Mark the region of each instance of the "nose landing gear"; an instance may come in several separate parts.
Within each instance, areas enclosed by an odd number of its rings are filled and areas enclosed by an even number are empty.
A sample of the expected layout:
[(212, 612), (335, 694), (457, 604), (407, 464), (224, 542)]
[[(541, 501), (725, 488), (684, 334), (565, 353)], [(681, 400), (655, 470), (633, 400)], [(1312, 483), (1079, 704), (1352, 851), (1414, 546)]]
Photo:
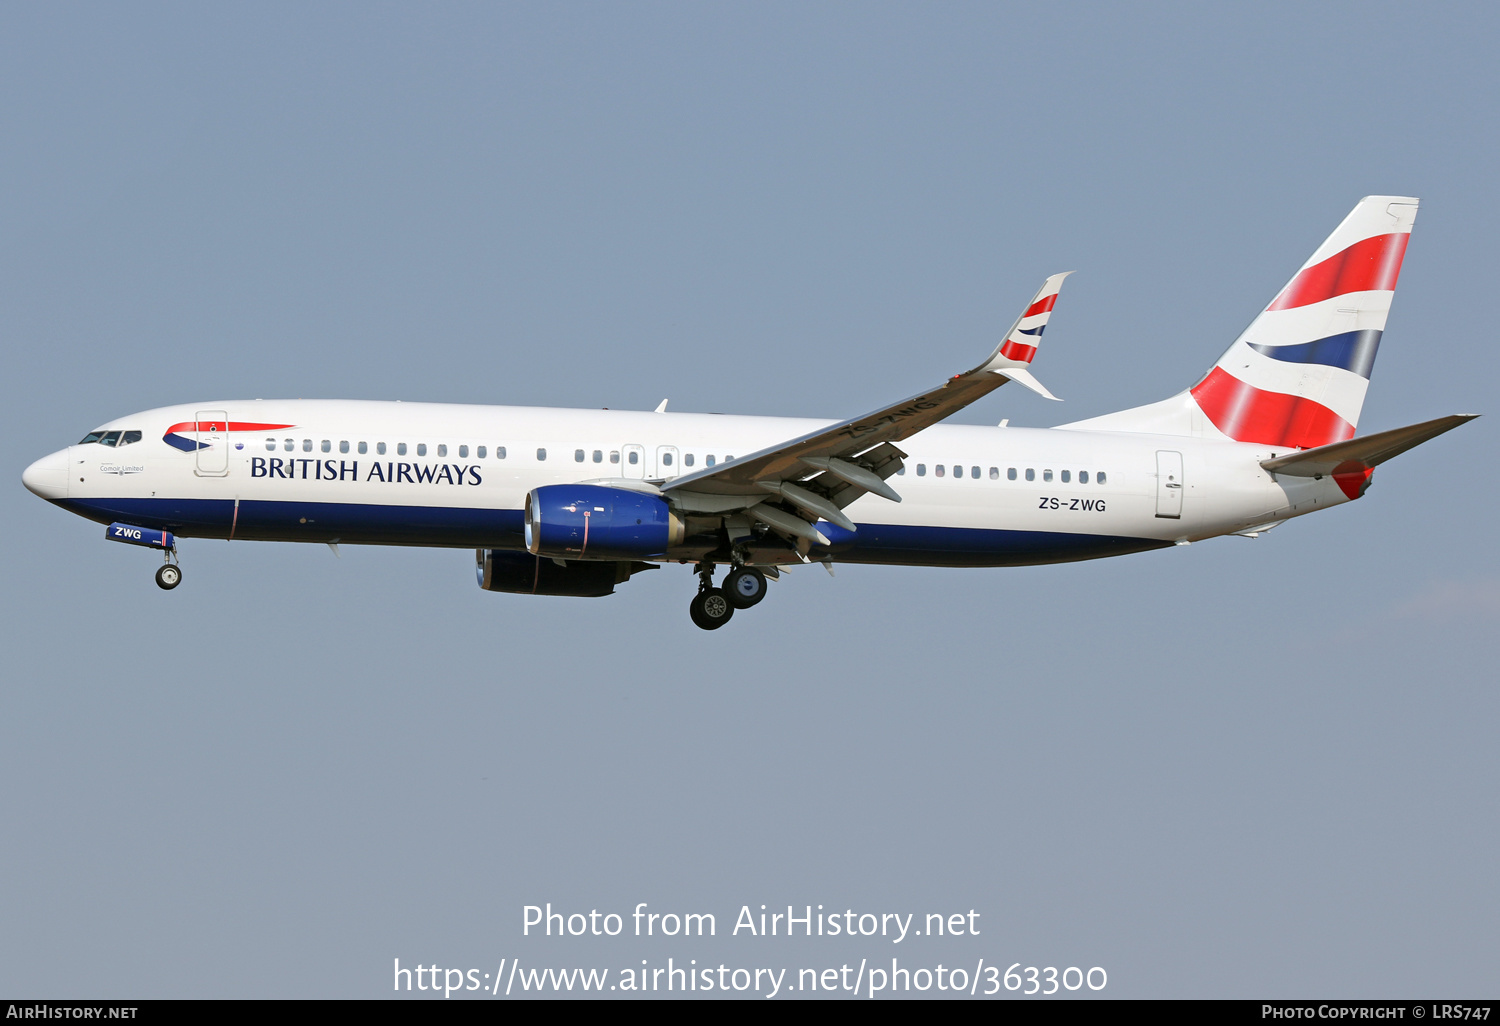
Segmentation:
[(155, 579), (156, 583), (161, 589), (169, 591), (181, 584), (182, 572), (179, 564), (176, 560), (176, 548), (175, 540), (172, 546), (164, 551), (164, 564), (156, 570)]
[(164, 563), (155, 574), (155, 582), (162, 590), (171, 590), (178, 586), (182, 577), (182, 572), (178, 564), (176, 539), (170, 531), (136, 526), (117, 522), (107, 526), (105, 536), (108, 540), (163, 550)]
[(158, 586), (164, 590), (172, 590), (181, 582), (182, 574), (180, 568), (177, 564), (168, 562), (163, 564), (156, 572), (155, 579)]

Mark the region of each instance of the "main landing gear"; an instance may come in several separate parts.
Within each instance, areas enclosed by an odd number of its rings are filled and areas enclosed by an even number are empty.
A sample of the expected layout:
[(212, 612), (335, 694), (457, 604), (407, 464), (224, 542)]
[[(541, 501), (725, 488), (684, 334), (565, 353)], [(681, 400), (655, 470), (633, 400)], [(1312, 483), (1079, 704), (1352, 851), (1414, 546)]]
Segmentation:
[(723, 588), (715, 587), (713, 583), (714, 564), (701, 562), (697, 568), (699, 579), (699, 591), (690, 604), (690, 616), (695, 625), (705, 630), (715, 630), (728, 622), (736, 609), (746, 609), (760, 602), (765, 597), (767, 582), (765, 575), (754, 567), (741, 566), (733, 568), (725, 577)]
[(761, 571), (753, 567), (741, 566), (730, 571), (724, 582), (724, 589), (731, 603), (737, 608), (745, 609), (757, 604), (765, 597), (767, 586), (766, 577)]

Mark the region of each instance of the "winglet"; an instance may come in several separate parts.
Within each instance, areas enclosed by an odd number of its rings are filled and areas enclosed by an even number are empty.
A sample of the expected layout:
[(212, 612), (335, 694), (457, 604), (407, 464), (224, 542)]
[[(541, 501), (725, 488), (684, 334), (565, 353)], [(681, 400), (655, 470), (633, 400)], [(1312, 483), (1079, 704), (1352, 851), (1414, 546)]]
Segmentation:
[(1002, 373), (1005, 377), (1022, 385), (1049, 400), (1062, 401), (1059, 397), (1054, 395), (1032, 375), (1028, 369), (1017, 367), (1005, 369), (996, 373)]
[(1042, 335), (1054, 308), (1063, 282), (1072, 271), (1049, 276), (988, 360), (972, 373), (990, 372), (999, 373), (1048, 399), (1057, 400), (1029, 371), (1029, 367), (1036, 354)]

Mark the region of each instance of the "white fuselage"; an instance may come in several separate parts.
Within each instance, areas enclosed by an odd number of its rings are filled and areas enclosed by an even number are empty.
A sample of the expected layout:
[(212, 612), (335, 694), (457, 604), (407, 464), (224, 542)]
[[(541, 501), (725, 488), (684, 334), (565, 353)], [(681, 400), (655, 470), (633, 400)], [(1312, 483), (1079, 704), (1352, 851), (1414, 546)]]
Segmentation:
[[(755, 452), (828, 425), (822, 420), (699, 414), (330, 400), (240, 400), (167, 407), (118, 418), (98, 431), (140, 431), (140, 441), (127, 445), (77, 444), (37, 463), (27, 483), (45, 479), (45, 497), (93, 520), (147, 525), (191, 537), (506, 548), (522, 548), (519, 523), (526, 494), (535, 487), (563, 482), (661, 481)], [(940, 565), (1008, 565), (1090, 558), (1248, 530), (1349, 500), (1333, 479), (1275, 478), (1258, 464), (1277, 453), (1274, 447), (1180, 436), (1104, 431), (937, 425), (902, 441), (905, 469), (890, 479), (902, 503), (866, 494), (845, 509), (858, 531), (829, 534), (833, 560)], [(668, 558), (701, 556), (690, 545)]]

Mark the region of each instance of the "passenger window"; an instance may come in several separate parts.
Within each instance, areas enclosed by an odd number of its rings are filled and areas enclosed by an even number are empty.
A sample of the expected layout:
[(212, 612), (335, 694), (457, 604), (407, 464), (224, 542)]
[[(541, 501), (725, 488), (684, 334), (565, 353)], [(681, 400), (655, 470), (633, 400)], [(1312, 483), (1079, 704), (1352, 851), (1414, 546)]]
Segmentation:
[(1069, 470), (1062, 470), (1060, 473), (1060, 479), (1062, 483), (1069, 483), (1071, 475)]
[(946, 466), (940, 464), (935, 466), (935, 475), (940, 478), (945, 476)]
[(360, 441), (357, 445), (357, 452), (362, 455), (368, 453), (368, 443), (364, 441)]
[(1097, 484), (1102, 485), (1106, 483), (1106, 473), (1101, 471), (1096, 473), (1095, 478)]
[(1053, 471), (1050, 469), (1043, 469), (1043, 482), (1051, 482), (1053, 478)]
[(538, 461), (545, 461), (547, 457), (547, 450), (544, 448), (538, 448), (536, 452)]
[(501, 460), (507, 459), (507, 451), (505, 446), (497, 446), (495, 450), (495, 458)]
[(416, 449), (417, 456), (425, 456), (427, 453), (427, 447), (426, 443), (418, 443)]
[(1032, 483), (1035, 479), (1035, 471), (1032, 467), (1025, 470), (1025, 480)]
[(313, 451), (313, 441), (310, 439), (304, 439), (302, 445), (302, 451), (307, 452)]
[(639, 454), (632, 450), (628, 455), (628, 460), (629, 464), (634, 465), (638, 464), (639, 460)]
[(705, 457), (705, 463), (706, 467), (714, 467), (716, 464), (716, 460), (715, 456), (710, 454)]
[(662, 453), (662, 463), (666, 466), (671, 466), (673, 462), (673, 457), (671, 452)]
[(620, 455), (619, 451), (611, 451), (609, 455), (609, 463), (617, 465), (620, 461)]
[(447, 448), (446, 444), (439, 444), (437, 447), (437, 457), (447, 457)]
[(119, 444), (121, 446), (140, 442), (142, 438), (142, 432), (137, 430), (124, 431)]
[(331, 442), (327, 439), (321, 441), (320, 449), (323, 453), (327, 453), (331, 452)]
[(288, 452), (293, 451), (295, 447), (294, 439), (286, 438), (284, 441), (283, 449)]
[(576, 449), (574, 456), (575, 462), (580, 463), (585, 462), (585, 451), (582, 449)]
[(403, 442), (397, 444), (397, 455), (403, 456), (407, 455), (407, 443)]
[(487, 447), (483, 445), (476, 446), (476, 456), (478, 459), (482, 459), (486, 458), (487, 452)]
[(1007, 469), (1006, 478), (1010, 481), (1015, 481), (1017, 478), (1017, 468), (1011, 467)]
[(905, 466), (903, 463), (896, 471), (896, 476), (904, 476), (905, 472)]
[(992, 480), (999, 480), (999, 471), (998, 467), (991, 467), (989, 470), (989, 478)]
[(276, 451), (276, 439), (272, 438), (266, 438), (266, 451)]
[(385, 455), (387, 451), (387, 447), (386, 443), (382, 441), (377, 443), (376, 448), (377, 455)]
[(117, 443), (121, 434), (121, 431), (110, 431), (104, 433), (99, 440), (99, 444), (107, 446), (114, 447)]
[(927, 468), (925, 464), (921, 464), (919, 463), (916, 470), (917, 476), (922, 477), (926, 475)]
[(1085, 471), (1079, 471), (1079, 484), (1089, 484), (1089, 472)]
[(467, 459), (469, 455), (469, 447), (466, 445), (460, 445), (459, 447), (458, 454), (459, 458)]
[(684, 465), (691, 468), (694, 464), (695, 458), (694, 454), (689, 453), (684, 455)]
[(350, 450), (350, 446), (348, 440), (341, 440), (339, 444), (339, 452), (342, 454), (347, 454)]
[(600, 450), (594, 450), (592, 454), (592, 463), (599, 464), (603, 462), (603, 452)]
[(981, 469), (978, 465), (971, 468), (971, 478), (977, 480), (981, 478)]

